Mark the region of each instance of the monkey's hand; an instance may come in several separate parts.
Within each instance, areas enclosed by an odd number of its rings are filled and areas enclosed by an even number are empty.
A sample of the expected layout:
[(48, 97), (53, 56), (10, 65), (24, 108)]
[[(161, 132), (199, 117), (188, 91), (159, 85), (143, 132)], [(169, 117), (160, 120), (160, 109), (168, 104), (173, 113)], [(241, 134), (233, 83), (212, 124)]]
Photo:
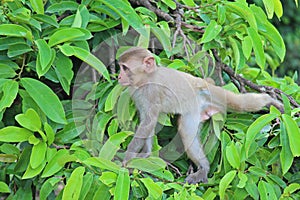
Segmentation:
[(200, 182), (205, 183), (207, 183), (208, 182), (207, 177), (208, 172), (204, 170), (198, 170), (198, 171), (189, 175), (188, 176), (185, 180), (185, 182), (189, 183), (190, 184), (195, 184)]

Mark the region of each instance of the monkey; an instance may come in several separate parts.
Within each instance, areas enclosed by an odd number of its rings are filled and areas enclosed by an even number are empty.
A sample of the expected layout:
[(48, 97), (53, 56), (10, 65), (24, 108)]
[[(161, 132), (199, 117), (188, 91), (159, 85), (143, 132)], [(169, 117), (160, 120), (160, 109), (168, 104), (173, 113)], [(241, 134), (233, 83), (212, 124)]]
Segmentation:
[(273, 105), (279, 107), (280, 103), (267, 94), (250, 93), (238, 94), (232, 92), (215, 85), (213, 80), (196, 77), (184, 72), (165, 67), (157, 66), (155, 59), (151, 52), (146, 49), (139, 47), (132, 47), (120, 55), (119, 60), (120, 72), (118, 76), (118, 80), (119, 84), (128, 87), (132, 98), (139, 113), (140, 122), (132, 139), (127, 148), (123, 164), (125, 167), (129, 160), (135, 157), (147, 157), (151, 154), (152, 148), (152, 139), (157, 122), (160, 113), (179, 114), (178, 127), (178, 131), (184, 147), (186, 154), (197, 167), (197, 171), (188, 175), (185, 181), (191, 184), (201, 182), (205, 183), (208, 182), (208, 175), (210, 168), (209, 162), (205, 155), (198, 137), (198, 131), (200, 124), (212, 116), (217, 113), (225, 113), (227, 110), (239, 112), (253, 112), (261, 110), (265, 106)]

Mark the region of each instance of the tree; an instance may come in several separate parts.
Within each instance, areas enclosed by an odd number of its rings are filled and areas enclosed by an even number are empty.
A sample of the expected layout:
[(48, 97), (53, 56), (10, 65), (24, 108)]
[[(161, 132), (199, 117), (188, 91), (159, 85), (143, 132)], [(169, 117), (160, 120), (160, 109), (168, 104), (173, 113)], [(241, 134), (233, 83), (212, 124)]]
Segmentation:
[[(299, 160), (300, 150), (299, 112), (300, 90), (292, 77), (278, 78), (275, 74), (286, 54), (284, 42), (279, 32), (269, 21), (275, 14), (278, 19), (283, 13), (281, 1), (263, 1), (264, 8), (242, 1), (231, 2), (226, 0), (210, 1), (185, 0), (179, 1), (163, 0), (159, 1), (87, 0), (80, 1), (4, 0), (0, 6), (0, 95), (0, 117), (1, 121), (0, 138), (0, 195), (9, 199), (32, 199), (36, 197), (43, 199), (141, 199), (229, 199), (298, 199), (300, 186)], [(150, 158), (133, 160), (128, 164), (134, 169), (131, 173), (120, 165), (123, 153), (132, 136), (138, 120), (136, 110), (127, 93), (116, 81), (117, 66), (115, 60), (119, 53), (116, 49), (137, 45), (150, 48), (157, 54), (157, 61), (163, 65), (181, 70), (200, 77), (213, 77), (217, 83), (230, 90), (237, 92), (249, 91), (266, 92), (284, 103), (284, 114), (275, 108), (258, 113), (229, 113), (226, 118), (217, 115), (202, 126), (201, 135), (211, 166), (210, 179), (208, 184), (189, 185), (184, 183), (184, 177), (189, 167), (189, 161), (182, 152), (177, 152), (178, 140), (171, 140), (176, 133), (175, 116), (160, 115), (160, 128), (155, 139), (154, 153)], [(157, 156), (159, 151), (168, 157), (167, 163)]]

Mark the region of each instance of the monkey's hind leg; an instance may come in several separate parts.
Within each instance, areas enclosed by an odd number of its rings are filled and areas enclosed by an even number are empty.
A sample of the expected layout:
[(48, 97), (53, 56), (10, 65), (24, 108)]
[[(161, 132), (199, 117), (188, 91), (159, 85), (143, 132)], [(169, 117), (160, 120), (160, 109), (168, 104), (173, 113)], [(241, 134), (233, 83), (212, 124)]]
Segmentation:
[(197, 115), (189, 115), (181, 116), (179, 123), (179, 132), (182, 139), (187, 156), (195, 163), (198, 168), (196, 172), (191, 174), (186, 178), (186, 182), (193, 184), (200, 182), (206, 183), (207, 181), (207, 176), (210, 168), (209, 163), (205, 155), (198, 137), (198, 131), (200, 120), (200, 116), (199, 114)]

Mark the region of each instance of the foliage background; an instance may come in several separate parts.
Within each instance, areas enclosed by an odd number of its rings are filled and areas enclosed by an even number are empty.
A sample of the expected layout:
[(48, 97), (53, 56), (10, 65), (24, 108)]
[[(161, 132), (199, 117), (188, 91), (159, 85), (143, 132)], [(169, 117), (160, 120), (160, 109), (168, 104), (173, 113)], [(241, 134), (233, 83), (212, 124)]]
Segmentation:
[[(294, 1), (284, 2), (284, 16), (280, 1), (254, 1), (259, 6), (240, 0), (235, 2), (183, 0), (176, 3), (170, 0), (152, 1), (93, 0), (71, 1), (47, 0), (2, 0), (0, 7), (0, 115), (1, 122), (0, 137), (0, 197), (6, 199), (210, 199), (298, 199), (300, 186), (299, 160), (300, 150), (299, 114), (300, 90), (297, 81), (298, 60), (299, 38), (298, 16), (293, 13), (299, 11)], [(129, 163), (132, 173), (121, 165), (122, 158), (138, 122), (138, 116), (127, 92), (115, 82), (118, 68), (114, 58), (126, 47), (136, 45), (154, 49), (159, 63), (201, 77), (212, 77), (225, 88), (237, 92), (253, 91), (268, 92), (283, 101), (284, 115), (275, 108), (256, 113), (229, 113), (226, 117), (217, 115), (202, 126), (201, 135), (211, 166), (208, 184), (187, 185), (183, 181), (191, 163), (180, 150), (180, 143), (170, 141), (176, 133), (176, 116), (161, 115), (153, 154), (150, 158), (133, 160)], [(169, 156), (168, 164), (158, 157), (158, 151)], [(281, 34), (268, 22), (272, 19)]]

